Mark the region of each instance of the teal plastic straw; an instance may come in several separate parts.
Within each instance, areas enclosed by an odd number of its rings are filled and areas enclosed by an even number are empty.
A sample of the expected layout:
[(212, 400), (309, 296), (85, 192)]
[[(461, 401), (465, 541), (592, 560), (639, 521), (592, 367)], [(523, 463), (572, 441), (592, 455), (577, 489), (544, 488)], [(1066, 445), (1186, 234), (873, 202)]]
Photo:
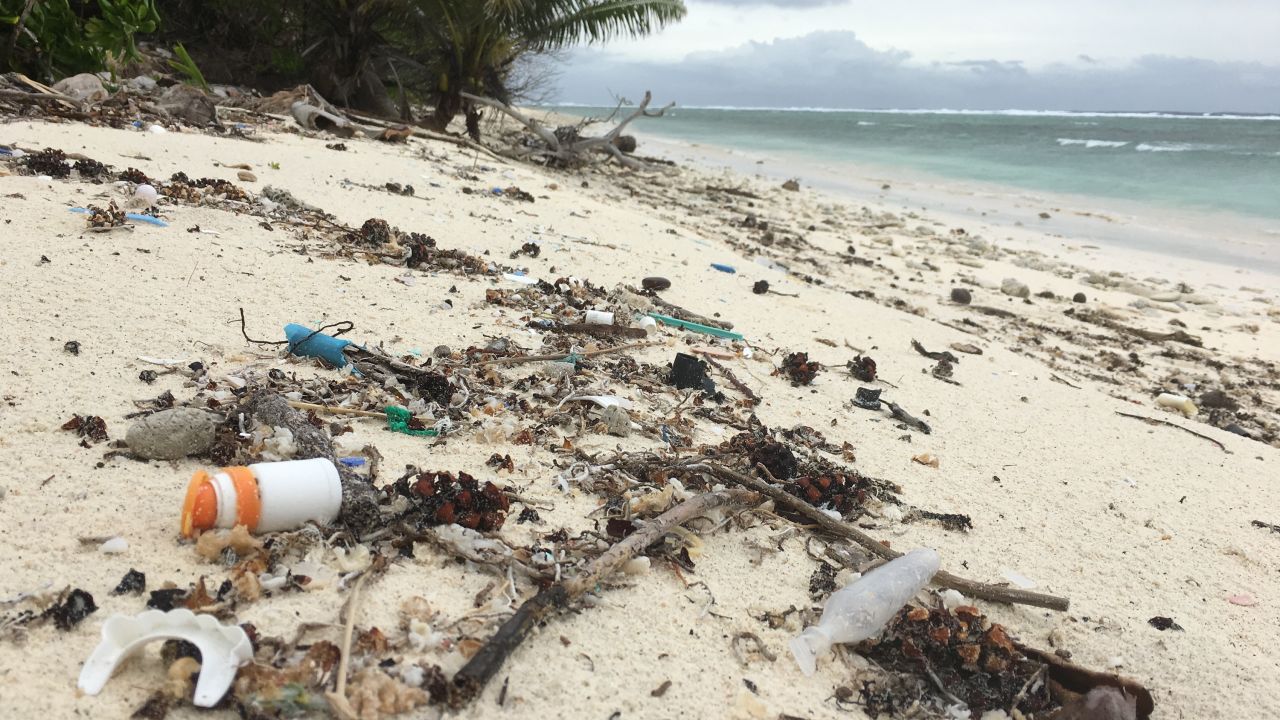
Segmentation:
[(745, 340), (744, 336), (738, 333), (695, 323), (655, 313), (649, 313), (649, 316), (664, 324), (708, 335), (735, 340)]

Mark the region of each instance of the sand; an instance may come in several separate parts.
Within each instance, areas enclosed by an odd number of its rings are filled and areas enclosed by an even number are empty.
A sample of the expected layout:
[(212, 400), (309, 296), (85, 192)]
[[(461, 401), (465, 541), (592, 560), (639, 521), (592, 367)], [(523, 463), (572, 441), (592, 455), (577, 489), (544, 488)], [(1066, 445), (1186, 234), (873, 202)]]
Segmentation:
[[(13, 122), (0, 127), (0, 141), (31, 150), (51, 146), (164, 178), (175, 171), (237, 180), (228, 164), (249, 163), (258, 179), (245, 188), (282, 187), (355, 227), (371, 216), (435, 237), (440, 245), (504, 258), (531, 238), (541, 239), (541, 257), (519, 259), (536, 278), (579, 275), (607, 288), (659, 274), (673, 281), (666, 300), (732, 321), (756, 352), (726, 364), (765, 400), (756, 413), (768, 427), (812, 426), (837, 445), (851, 443), (860, 472), (899, 483), (906, 504), (973, 517), (969, 533), (869, 517), (862, 524), (896, 548), (937, 547), (948, 570), (996, 583), (1011, 570), (1072, 602), (1068, 613), (980, 602), (982, 610), (1030, 646), (1067, 649), (1082, 666), (1119, 671), (1151, 689), (1159, 718), (1278, 717), (1280, 536), (1249, 522), (1280, 523), (1276, 447), (1156, 408), (1152, 397), (1176, 375), (1200, 384), (1216, 374), (1178, 343), (1123, 343), (1114, 332), (1064, 316), (1066, 310), (1109, 308), (1122, 323), (1167, 333), (1174, 318), (1199, 337), (1262, 421), (1274, 427), (1278, 277), (1181, 259), (1154, 284), (1140, 253), (1070, 251), (1031, 228), (966, 228), (1007, 251), (979, 251), (925, 209), (906, 219), (887, 201), (780, 190), (774, 182), (693, 169), (652, 175), (543, 171), (416, 139), (403, 146), (353, 139), (343, 153), (275, 124), (257, 130), (258, 143), (185, 131), (157, 135), (65, 123)], [(185, 482), (203, 461), (141, 462), (85, 448), (59, 426), (74, 413), (102, 415), (112, 438), (123, 438), (136, 401), (170, 390), (183, 402), (196, 393), (174, 374), (144, 386), (138, 356), (203, 361), (216, 377), (277, 367), (306, 378), (337, 373), (245, 342), (237, 318), (244, 307), (250, 336), (275, 339), (286, 322), (354, 322), (353, 338), (402, 354), (483, 344), (498, 335), (538, 348), (517, 312), (485, 304), (485, 289), (514, 285), (327, 257), (331, 242), (248, 214), (182, 205), (165, 208), (170, 227), (91, 235), (70, 208), (120, 196), (110, 185), (0, 176), (0, 292), (9, 350), (1, 361), (0, 472), (0, 597), (70, 585), (91, 591), (100, 609), (69, 632), (38, 626), (21, 643), (0, 640), (0, 697), (13, 717), (126, 717), (163, 683), (164, 667), (154, 649), (125, 666), (96, 698), (78, 693), (75, 679), (108, 615), (142, 610), (141, 598), (108, 594), (130, 567), (146, 572), (149, 589), (226, 576), (178, 539), (177, 519)], [(811, 606), (807, 583), (816, 566), (795, 532), (778, 552), (764, 551), (790, 524), (775, 520), (710, 534), (694, 572), (678, 577), (665, 562), (630, 577), (534, 634), (463, 717), (859, 717), (852, 705), (839, 710), (832, 693), (876, 676), (852, 653), (823, 660), (813, 678), (802, 676), (785, 647), (800, 625), (771, 629), (760, 614)], [(593, 527), (594, 494), (557, 490), (554, 457), (545, 447), (482, 442), (467, 428), (443, 446), (385, 431), (376, 420), (356, 420), (347, 446), (376, 443), (389, 479), (408, 463), (511, 484), (539, 507), (543, 525), (507, 523), (499, 535), (516, 547), (562, 527), (574, 534)], [(506, 611), (493, 575), (422, 545), (365, 588), (358, 625), (377, 626), (398, 642), (401, 603), (414, 596), (426, 597), (451, 638), (486, 638)], [(277, 595), (240, 608), (236, 619), (289, 638), (300, 623), (337, 623), (346, 592), (331, 588)], [(933, 425), (926, 436), (848, 404), (860, 384), (843, 369), (853, 347), (875, 357), (892, 399)], [(1093, 271), (1119, 273), (1158, 293), (1186, 281), (1208, 304), (1147, 302), (1124, 289), (1087, 284), (1059, 258)], [(590, 388), (633, 398), (644, 421), (664, 416), (680, 401), (674, 393), (651, 394), (598, 375)], [(798, 349), (829, 366), (809, 388), (770, 375), (783, 352)], [(972, 342), (985, 353), (961, 356), (950, 385), (928, 374), (935, 363), (912, 350), (912, 338), (931, 350)], [(572, 442), (589, 453), (660, 448), (654, 439), (586, 433)], [(738, 632), (755, 632), (777, 659), (739, 663), (730, 641)], [(693, 336), (665, 330), (662, 344), (633, 353), (642, 363), (667, 363)], [(456, 670), (465, 660), (457, 650), (402, 648), (393, 655)], [(970, 287), (977, 303), (1017, 313), (1018, 321), (976, 314), (947, 300), (954, 286)], [(1011, 300), (997, 289), (1010, 276), (1056, 299)], [(119, 536), (129, 543), (123, 555), (105, 555), (77, 538)], [(694, 441), (718, 444), (736, 431), (700, 418)], [(1118, 416), (1117, 410), (1161, 418), (1207, 435), (1225, 448), (1176, 429)], [(779, 229), (772, 245), (738, 224), (750, 212)], [(482, 192), (513, 184), (537, 196), (531, 205)], [(708, 183), (749, 188), (759, 200), (705, 193)], [(511, 453), (517, 471), (500, 474), (483, 464), (492, 453)], [(345, 185), (413, 184), (414, 198)], [(170, 717), (234, 717), (234, 711), (198, 712), (187, 706)], [(1170, 616), (1185, 630), (1158, 631), (1147, 621)], [(797, 298), (750, 292), (759, 279)], [(818, 285), (757, 261), (783, 261)], [(851, 244), (871, 268), (839, 259)], [(939, 457), (937, 469), (911, 462), (920, 452)], [(714, 271), (711, 262), (734, 265), (736, 275)], [(313, 637), (338, 639), (336, 625)]]

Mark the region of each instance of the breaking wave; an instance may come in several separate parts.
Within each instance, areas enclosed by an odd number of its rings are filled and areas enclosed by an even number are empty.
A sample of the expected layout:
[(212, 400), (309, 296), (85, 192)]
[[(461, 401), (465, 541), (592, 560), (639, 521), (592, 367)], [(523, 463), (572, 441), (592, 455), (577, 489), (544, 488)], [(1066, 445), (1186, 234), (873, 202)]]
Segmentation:
[(1087, 148), (1119, 148), (1130, 144), (1126, 141), (1118, 141), (1091, 139), (1058, 138), (1057, 143), (1062, 146), (1083, 146)]

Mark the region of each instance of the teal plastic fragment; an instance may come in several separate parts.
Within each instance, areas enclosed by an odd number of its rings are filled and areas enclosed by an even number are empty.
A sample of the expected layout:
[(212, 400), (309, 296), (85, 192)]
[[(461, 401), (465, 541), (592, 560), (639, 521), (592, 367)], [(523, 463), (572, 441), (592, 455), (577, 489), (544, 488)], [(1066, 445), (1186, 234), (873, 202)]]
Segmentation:
[(409, 424), (413, 417), (409, 410), (400, 406), (390, 405), (384, 408), (386, 414), (389, 430), (408, 435), (430, 437), (438, 436), (438, 431), (434, 429), (410, 429)]
[(735, 340), (745, 340), (744, 336), (734, 332), (687, 321), (655, 313), (649, 313), (649, 316), (663, 324), (717, 337)]

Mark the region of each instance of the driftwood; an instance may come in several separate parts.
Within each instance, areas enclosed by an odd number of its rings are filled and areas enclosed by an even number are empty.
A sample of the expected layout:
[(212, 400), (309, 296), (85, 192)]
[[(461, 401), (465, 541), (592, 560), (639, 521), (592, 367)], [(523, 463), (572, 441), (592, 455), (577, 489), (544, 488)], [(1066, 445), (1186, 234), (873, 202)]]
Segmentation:
[(577, 598), (596, 587), (621, 568), (624, 563), (635, 557), (675, 528), (718, 507), (745, 505), (759, 500), (757, 493), (742, 490), (723, 490), (700, 495), (673, 507), (613, 546), (586, 566), (575, 577), (554, 583), (524, 602), (453, 678), (450, 704), (457, 709), (477, 697), (506, 661), (532, 631), (554, 612), (565, 608)]
[(725, 330), (732, 330), (734, 327), (733, 323), (700, 315), (665, 300), (656, 294), (645, 291), (638, 291), (633, 287), (627, 286), (628, 290), (634, 293), (646, 296), (658, 307), (663, 309), (670, 316), (682, 320)]
[[(769, 497), (778, 505), (800, 514), (824, 531), (833, 535), (851, 540), (881, 558), (891, 560), (902, 555), (853, 526), (834, 519), (800, 499), (757, 478), (737, 472), (720, 464), (690, 465), (689, 469), (701, 469), (726, 480)], [(934, 577), (933, 582), (938, 585), (956, 590), (973, 597), (995, 602), (1022, 604), (1062, 611), (1067, 611), (1070, 601), (1065, 598), (977, 582), (940, 570)]]
[(1120, 333), (1129, 335), (1153, 342), (1164, 342), (1169, 341), (1181, 343), (1196, 347), (1203, 347), (1203, 340), (1182, 330), (1178, 330), (1168, 333), (1161, 333), (1125, 325), (1096, 313), (1075, 311), (1066, 313), (1080, 321), (1105, 327)]
[(636, 108), (613, 128), (602, 135), (582, 138), (563, 139), (553, 130), (518, 110), (498, 100), (462, 92), (464, 98), (474, 104), (494, 109), (508, 116), (528, 129), (541, 142), (540, 146), (522, 149), (513, 153), (517, 159), (527, 159), (531, 156), (541, 156), (545, 161), (564, 166), (576, 166), (586, 164), (593, 155), (604, 153), (624, 166), (633, 169), (643, 169), (647, 167), (644, 163), (623, 153), (618, 144), (623, 130), (638, 117), (660, 117), (676, 103), (671, 103), (656, 111), (647, 109), (653, 97), (647, 90), (643, 99)]
[(249, 397), (243, 409), (260, 423), (272, 426), (288, 428), (293, 434), (297, 450), (296, 459), (324, 458), (333, 462), (338, 469), (342, 486), (342, 502), (338, 519), (350, 528), (357, 536), (361, 536), (378, 527), (380, 520), (376, 491), (371, 484), (336, 461), (330, 437), (326, 431), (313, 425), (305, 414), (291, 407), (289, 401), (280, 395), (268, 392), (256, 392)]

